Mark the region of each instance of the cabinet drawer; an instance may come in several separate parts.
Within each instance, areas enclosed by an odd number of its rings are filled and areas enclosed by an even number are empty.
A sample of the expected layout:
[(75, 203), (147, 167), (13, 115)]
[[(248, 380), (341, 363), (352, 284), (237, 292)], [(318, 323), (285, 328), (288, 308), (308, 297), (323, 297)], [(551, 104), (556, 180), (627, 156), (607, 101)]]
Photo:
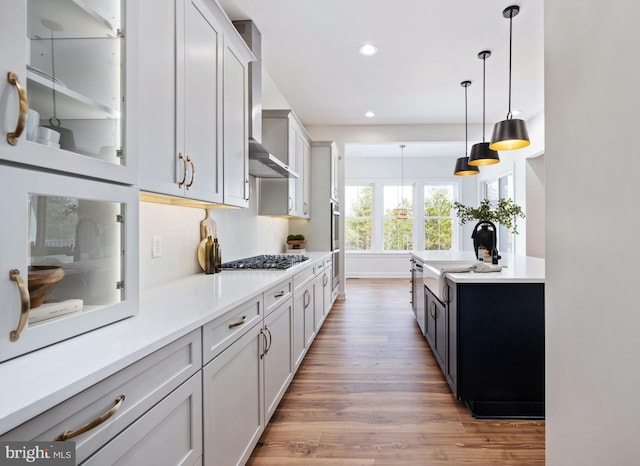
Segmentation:
[(73, 431), (96, 419), (116, 406), (118, 397), (125, 396), (111, 417), (87, 432), (68, 439), (76, 442), (76, 461), (80, 463), (131, 424), (178, 386), (201, 368), (201, 344), (200, 331), (196, 330), (188, 334), (87, 389), (2, 436), (2, 440), (24, 441), (28, 440), (51, 441), (67, 431)]
[(306, 269), (295, 274), (293, 278), (294, 292), (297, 292), (303, 286), (313, 277), (314, 273), (314, 266), (310, 266), (306, 268)]
[(262, 318), (262, 296), (258, 296), (217, 318), (202, 327), (203, 355), (203, 363), (205, 364), (214, 358), (221, 352), (230, 345)]
[(264, 292), (264, 300), (265, 316), (267, 315), (277, 307), (281, 304), (280, 303), (292, 296), (292, 280), (290, 279), (279, 283), (275, 286)]
[(199, 371), (185, 382), (86, 461), (83, 465), (100, 466), (123, 465), (140, 466), (138, 465), (171, 466), (183, 465), (192, 466), (202, 455), (202, 373)]

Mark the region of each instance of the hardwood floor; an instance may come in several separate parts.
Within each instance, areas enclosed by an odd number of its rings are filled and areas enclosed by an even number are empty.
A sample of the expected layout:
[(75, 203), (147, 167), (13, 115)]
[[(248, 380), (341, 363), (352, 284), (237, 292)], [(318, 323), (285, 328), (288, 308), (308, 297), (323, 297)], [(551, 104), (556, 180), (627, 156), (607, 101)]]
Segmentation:
[(281, 403), (267, 427), (247, 464), (254, 466), (321, 465), (368, 466), (439, 465), (539, 465), (544, 464), (545, 421), (513, 420), (475, 420), (464, 405), (455, 400), (426, 341), (421, 335), (410, 307), (410, 285), (408, 279), (347, 279), (347, 300), (337, 301), (310, 349)]

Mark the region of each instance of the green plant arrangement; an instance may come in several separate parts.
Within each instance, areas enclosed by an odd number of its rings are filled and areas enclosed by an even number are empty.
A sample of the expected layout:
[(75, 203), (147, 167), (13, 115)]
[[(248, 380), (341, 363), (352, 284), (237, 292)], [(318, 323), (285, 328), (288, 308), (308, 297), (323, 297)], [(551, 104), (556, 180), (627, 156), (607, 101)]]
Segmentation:
[(494, 223), (498, 223), (506, 228), (513, 234), (518, 234), (517, 225), (517, 217), (524, 218), (525, 214), (523, 213), (522, 208), (509, 198), (505, 199), (498, 199), (497, 208), (492, 208), (488, 199), (484, 199), (477, 208), (466, 206), (456, 201), (453, 205), (457, 216), (462, 224), (472, 221), (490, 221)]

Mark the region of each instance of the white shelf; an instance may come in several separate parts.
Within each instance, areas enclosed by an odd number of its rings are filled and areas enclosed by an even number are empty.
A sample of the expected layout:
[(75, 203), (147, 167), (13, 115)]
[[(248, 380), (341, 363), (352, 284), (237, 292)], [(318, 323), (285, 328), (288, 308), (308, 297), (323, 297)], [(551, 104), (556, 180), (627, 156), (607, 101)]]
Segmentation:
[[(83, 95), (64, 86), (55, 84), (56, 98), (56, 117), (62, 120), (67, 119), (119, 119), (121, 115), (119, 111), (107, 106), (94, 101), (88, 97)], [(33, 108), (37, 109), (43, 118), (47, 115), (53, 115), (53, 98), (52, 94), (54, 86), (52, 81), (28, 69), (27, 74), (28, 81), (27, 86), (28, 96)]]
[[(51, 38), (52, 30), (44, 26), (49, 22), (57, 23), (62, 29), (53, 31), (55, 39), (66, 38), (97, 37), (116, 37), (120, 28), (119, 17), (115, 18), (113, 13), (111, 18), (104, 17), (107, 15), (105, 5), (114, 4), (119, 6), (119, 2), (111, 1), (107, 3), (94, 0), (28, 0), (28, 38)], [(102, 8), (102, 13), (97, 12)]]

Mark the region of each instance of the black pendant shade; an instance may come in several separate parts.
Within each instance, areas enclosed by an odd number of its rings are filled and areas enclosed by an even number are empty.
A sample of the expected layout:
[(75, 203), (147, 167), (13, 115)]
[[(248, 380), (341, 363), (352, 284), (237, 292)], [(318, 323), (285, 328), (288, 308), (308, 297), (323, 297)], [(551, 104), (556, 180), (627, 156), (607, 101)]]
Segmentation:
[(471, 81), (467, 80), (460, 83), (460, 84), (465, 90), (465, 156), (457, 159), (454, 170), (454, 175), (459, 176), (464, 176), (475, 175), (479, 174), (479, 170), (477, 167), (469, 165), (469, 157), (467, 156), (468, 134), (468, 125), (467, 102), (467, 88), (471, 85)]
[(498, 152), (489, 148), (489, 143), (485, 141), (485, 95), (486, 59), (491, 56), (491, 51), (485, 50), (478, 53), (478, 58), (483, 59), (483, 103), (482, 142), (472, 146), (470, 153), (468, 165), (476, 167), (490, 165), (498, 163), (500, 161)]
[(469, 157), (461, 157), (457, 159), (455, 164), (454, 175), (459, 176), (464, 176), (475, 175), (479, 173), (479, 169), (475, 166), (468, 165)]
[(507, 117), (506, 119), (497, 123), (494, 127), (489, 148), (493, 150), (510, 150), (519, 149), (528, 146), (530, 143), (525, 121), (520, 119), (513, 119), (511, 108), (511, 79), (512, 57), (512, 20), (519, 12), (519, 6), (513, 5), (505, 8), (502, 15), (510, 21), (509, 48), (509, 103)]

